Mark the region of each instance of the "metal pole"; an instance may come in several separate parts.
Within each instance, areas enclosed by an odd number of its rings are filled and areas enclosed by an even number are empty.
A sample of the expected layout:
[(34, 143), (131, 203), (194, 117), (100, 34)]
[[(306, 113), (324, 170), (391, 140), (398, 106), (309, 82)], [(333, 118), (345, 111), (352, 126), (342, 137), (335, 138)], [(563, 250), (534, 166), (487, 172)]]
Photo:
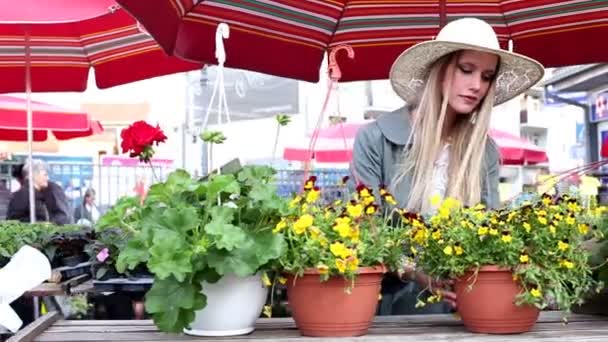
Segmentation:
[(29, 30), (26, 27), (25, 34), (25, 84), (26, 96), (27, 128), (28, 150), (28, 177), (30, 213), (30, 222), (32, 223), (36, 222), (35, 207), (35, 197), (33, 179), (32, 155), (33, 147), (33, 130), (31, 100), (31, 73), (30, 56), (31, 58)]

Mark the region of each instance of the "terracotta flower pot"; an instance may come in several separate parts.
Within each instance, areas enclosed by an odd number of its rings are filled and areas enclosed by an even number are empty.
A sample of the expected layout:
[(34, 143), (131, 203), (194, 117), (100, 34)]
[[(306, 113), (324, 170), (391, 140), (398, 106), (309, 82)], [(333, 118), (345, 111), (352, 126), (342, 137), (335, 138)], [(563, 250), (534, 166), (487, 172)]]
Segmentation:
[(353, 288), (351, 294), (345, 293), (345, 289), (351, 283), (340, 277), (334, 277), (325, 282), (320, 282), (319, 273), (315, 270), (306, 271), (303, 276), (294, 279), (294, 275), (288, 276), (287, 291), (289, 305), (292, 311), (292, 315), (301, 334), (305, 336), (358, 336), (366, 334), (376, 311), (382, 277), (385, 272), (384, 267), (367, 267), (360, 269)]
[[(530, 331), (538, 317), (539, 311), (534, 305), (526, 305), (516, 306), (515, 301), (516, 296), (524, 290), (513, 278), (511, 270), (493, 266), (482, 266), (476, 278), (473, 272), (467, 273), (455, 281), (455, 288), (458, 299), (458, 310), (465, 326), (469, 331), (479, 333), (500, 334), (521, 333)], [(472, 283), (472, 290), (467, 289)]]

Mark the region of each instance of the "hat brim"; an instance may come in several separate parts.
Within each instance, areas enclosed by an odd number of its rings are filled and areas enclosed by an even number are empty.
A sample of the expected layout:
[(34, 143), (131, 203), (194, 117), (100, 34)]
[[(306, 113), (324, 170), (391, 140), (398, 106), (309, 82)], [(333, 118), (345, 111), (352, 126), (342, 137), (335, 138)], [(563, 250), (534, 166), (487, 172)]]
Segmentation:
[(496, 88), (494, 104), (498, 105), (516, 97), (524, 92), (541, 80), (544, 74), (544, 67), (538, 62), (525, 56), (499, 49), (491, 49), (469, 44), (434, 40), (417, 44), (404, 51), (394, 62), (389, 73), (391, 84), (395, 92), (407, 103), (414, 103), (422, 91), (432, 64), (440, 58), (458, 50), (472, 50), (490, 53), (498, 55), (500, 59), (500, 64), (496, 81)]

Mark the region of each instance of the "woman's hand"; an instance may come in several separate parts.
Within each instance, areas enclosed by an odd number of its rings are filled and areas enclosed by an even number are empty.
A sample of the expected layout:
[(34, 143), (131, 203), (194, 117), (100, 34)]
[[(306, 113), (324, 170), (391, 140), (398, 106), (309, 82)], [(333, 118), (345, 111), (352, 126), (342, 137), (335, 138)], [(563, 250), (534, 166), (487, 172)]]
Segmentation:
[(431, 277), (420, 271), (406, 271), (404, 274), (410, 279), (418, 283), (423, 288), (427, 289), (435, 295), (439, 296), (453, 308), (457, 308), (457, 298), (456, 293), (451, 290), (451, 286), (453, 285), (453, 280), (440, 280), (432, 279)]

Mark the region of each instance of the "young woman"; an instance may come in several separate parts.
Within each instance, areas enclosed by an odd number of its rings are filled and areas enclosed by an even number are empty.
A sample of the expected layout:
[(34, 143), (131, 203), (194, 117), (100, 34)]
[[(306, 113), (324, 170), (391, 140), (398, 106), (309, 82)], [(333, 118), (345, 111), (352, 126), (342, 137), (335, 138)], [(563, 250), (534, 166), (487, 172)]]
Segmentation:
[[(383, 184), (389, 187), (401, 207), (425, 214), (433, 212), (430, 198), (434, 196), (457, 198), (465, 205), (471, 206), (481, 202), (492, 208), (499, 205), (498, 188), (499, 154), (497, 149), (488, 136), (490, 116), (493, 107), (515, 97), (528, 89), (541, 79), (544, 73), (542, 65), (527, 57), (502, 50), (491, 26), (478, 19), (466, 18), (453, 21), (442, 29), (435, 40), (418, 44), (403, 52), (394, 63), (390, 72), (390, 79), (394, 90), (406, 103), (406, 107), (380, 117), (360, 130), (355, 140), (351, 170), (354, 180), (374, 188)], [(429, 285), (430, 280), (422, 274), (407, 271), (401, 279), (387, 278), (383, 284), (383, 297), (380, 314), (400, 314), (421, 312), (414, 309), (418, 289)], [(453, 308), (456, 304), (455, 293), (445, 290), (442, 295)], [(444, 304), (427, 307), (426, 312), (443, 312), (449, 309)]]

